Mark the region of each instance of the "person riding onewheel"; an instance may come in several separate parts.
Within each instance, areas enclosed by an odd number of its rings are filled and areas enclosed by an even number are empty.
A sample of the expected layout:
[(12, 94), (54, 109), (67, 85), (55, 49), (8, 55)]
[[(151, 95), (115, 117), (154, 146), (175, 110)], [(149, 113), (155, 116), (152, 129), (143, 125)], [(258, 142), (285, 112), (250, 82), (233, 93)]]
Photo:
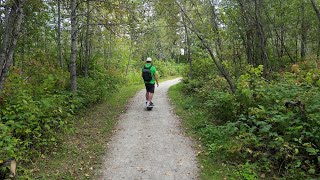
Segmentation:
[(157, 74), (157, 71), (155, 66), (153, 66), (152, 61), (152, 60), (149, 56), (146, 60), (146, 63), (142, 69), (142, 77), (143, 77), (146, 89), (146, 106), (149, 107), (153, 107), (154, 105), (152, 101), (152, 100), (154, 93), (155, 88), (155, 84), (156, 82), (158, 88), (159, 86)]

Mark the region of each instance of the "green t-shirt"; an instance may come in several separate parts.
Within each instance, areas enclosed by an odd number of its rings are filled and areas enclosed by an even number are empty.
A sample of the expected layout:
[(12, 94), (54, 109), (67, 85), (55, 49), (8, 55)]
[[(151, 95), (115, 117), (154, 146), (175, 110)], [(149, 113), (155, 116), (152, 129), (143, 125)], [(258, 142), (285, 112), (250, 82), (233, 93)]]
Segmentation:
[[(157, 71), (155, 67), (156, 66), (152, 66), (150, 69), (152, 76), (152, 80), (149, 82), (147, 82), (145, 81), (146, 84), (155, 84), (155, 82), (154, 73), (155, 75)], [(147, 68), (149, 68), (151, 65), (151, 63), (148, 63), (144, 66)], [(145, 67), (142, 67), (142, 71), (144, 68)]]

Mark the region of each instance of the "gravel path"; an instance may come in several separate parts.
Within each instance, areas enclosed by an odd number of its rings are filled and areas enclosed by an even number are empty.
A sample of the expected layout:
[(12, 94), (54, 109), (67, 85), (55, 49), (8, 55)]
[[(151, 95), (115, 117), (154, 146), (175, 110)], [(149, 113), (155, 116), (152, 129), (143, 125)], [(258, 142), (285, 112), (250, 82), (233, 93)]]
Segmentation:
[(159, 89), (157, 87), (153, 101), (155, 106), (151, 112), (144, 109), (145, 97), (145, 90), (140, 91), (130, 102), (126, 113), (121, 116), (115, 133), (111, 140), (108, 147), (108, 151), (103, 168), (103, 180), (119, 180), (123, 179), (136, 180), (181, 180), (198, 179), (197, 173), (198, 171), (195, 152), (192, 148), (193, 144), (189, 138), (185, 137), (180, 127), (180, 123), (177, 117), (173, 113), (167, 97), (167, 92), (169, 87), (179, 82), (179, 79), (175, 79), (160, 84)]

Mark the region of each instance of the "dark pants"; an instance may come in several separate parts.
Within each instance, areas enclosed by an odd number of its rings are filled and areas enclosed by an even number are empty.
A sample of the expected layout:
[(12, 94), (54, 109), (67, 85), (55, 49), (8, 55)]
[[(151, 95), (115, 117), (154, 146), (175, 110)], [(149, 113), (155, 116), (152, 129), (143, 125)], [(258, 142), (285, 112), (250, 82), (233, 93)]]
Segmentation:
[(155, 84), (146, 84), (148, 83), (145, 84), (146, 90), (147, 92), (154, 93), (155, 88)]

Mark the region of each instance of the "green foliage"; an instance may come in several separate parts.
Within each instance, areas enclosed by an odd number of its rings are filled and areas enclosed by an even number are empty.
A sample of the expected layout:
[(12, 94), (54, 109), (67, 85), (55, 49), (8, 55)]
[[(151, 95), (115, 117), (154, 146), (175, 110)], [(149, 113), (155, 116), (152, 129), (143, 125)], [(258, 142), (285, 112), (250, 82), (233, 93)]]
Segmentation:
[[(28, 157), (42, 151), (44, 147), (56, 142), (54, 135), (58, 129), (64, 129), (69, 122), (67, 121), (66, 117), (71, 116), (75, 108), (71, 105), (73, 102), (72, 95), (67, 93), (56, 93), (61, 87), (55, 87), (58, 83), (60, 78), (63, 78), (63, 74), (55, 76), (51, 75), (41, 81), (36, 79), (34, 76), (30, 77), (19, 74), (16, 68), (9, 78), (5, 89), (1, 106), (0, 119), (4, 132), (3, 137), (0, 142), (4, 139), (7, 142), (5, 143), (0, 143), (1, 155), (0, 159), (4, 159), (10, 157), (14, 157), (19, 160), (29, 161)], [(34, 86), (32, 81), (39, 83), (39, 86)], [(15, 143), (11, 145), (6, 144), (6, 143)], [(11, 147), (11, 149), (6, 148)]]
[(73, 115), (82, 108), (88, 105), (99, 101), (116, 91), (117, 84), (121, 81), (121, 77), (117, 75), (113, 75), (105, 69), (97, 67), (89, 73), (89, 77), (82, 77), (78, 78), (78, 91), (74, 93), (69, 92), (69, 73), (53, 67), (46, 67), (35, 62), (31, 62), (33, 68), (28, 68), (23, 72), (16, 68), (12, 69), (8, 78), (5, 88), (1, 97), (0, 110), (0, 160), (4, 160), (8, 158), (14, 158), (21, 162), (29, 162), (32, 158), (40, 156), (51, 147), (56, 145), (59, 140), (57, 134), (61, 132), (66, 133), (72, 131), (72, 124), (76, 122), (71, 121)]
[(238, 108), (238, 103), (236, 103), (234, 96), (228, 92), (226, 92), (216, 91), (215, 89), (211, 91), (209, 95), (207, 95), (207, 100), (204, 104), (209, 111), (207, 112), (209, 113), (218, 120), (225, 122), (229, 121), (233, 122), (235, 120), (234, 118)]
[(213, 79), (214, 74), (214, 70), (213, 68), (215, 67), (211, 59), (194, 59), (193, 62), (192, 72), (192, 76), (196, 77), (201, 80), (203, 81), (207, 81)]
[[(43, 179), (82, 179), (85, 177), (92, 179), (98, 179), (100, 175), (91, 169), (99, 169), (104, 160), (104, 156), (106, 151), (107, 143), (106, 139), (112, 134), (114, 127), (117, 122), (118, 116), (125, 110), (128, 99), (134, 95), (139, 90), (144, 86), (140, 82), (140, 85), (126, 85), (126, 88), (119, 88), (116, 93), (113, 93), (107, 96), (105, 101), (85, 108), (75, 115), (72, 119), (77, 120), (73, 127), (75, 133), (69, 134), (66, 136), (63, 132), (57, 136), (62, 138), (62, 142), (58, 146), (53, 148), (48, 152), (44, 154), (45, 158), (37, 158), (33, 159), (33, 163), (30, 163), (25, 167), (30, 170), (21, 178), (21, 172), (18, 179), (24, 179), (25, 176), (30, 176), (30, 179), (36, 179), (40, 177)], [(71, 172), (77, 172), (75, 173), (69, 173)]]
[[(206, 81), (204, 84), (201, 76), (192, 80), (188, 79), (184, 80), (182, 90), (186, 96), (194, 96), (193, 105), (196, 109), (191, 109), (191, 111), (201, 111), (208, 120), (202, 122), (195, 130), (202, 138), (209, 152), (213, 157), (217, 154), (222, 155), (226, 160), (231, 159), (241, 164), (239, 174), (246, 179), (256, 179), (259, 172), (273, 176), (273, 174), (279, 177), (284, 176), (290, 178), (297, 178), (318, 176), (320, 172), (317, 168), (320, 164), (319, 158), (320, 156), (320, 112), (320, 100), (319, 89), (314, 82), (310, 83), (308, 80), (310, 76), (309, 72), (301, 71), (299, 77), (291, 73), (274, 74), (275, 80), (271, 81), (266, 81), (262, 76), (262, 65), (256, 68), (247, 67), (246, 73), (240, 76), (238, 80), (236, 93), (232, 94), (228, 91), (215, 80)], [(277, 81), (277, 76), (281, 77), (281, 81)]]
[(236, 123), (227, 123), (226, 126), (216, 126), (212, 124), (211, 119), (205, 109), (200, 99), (194, 96), (195, 93), (184, 93), (185, 86), (194, 81), (187, 80), (189, 83), (184, 82), (170, 88), (169, 91), (169, 96), (174, 104), (176, 105), (175, 111), (183, 121), (182, 122), (183, 126), (187, 129), (187, 133), (191, 135), (203, 143), (199, 147), (198, 157), (201, 165), (200, 179), (238, 179), (241, 177), (236, 174), (234, 168), (226, 166), (225, 162), (225, 158), (231, 158), (236, 162), (239, 156), (239, 150), (242, 145), (233, 137), (237, 131)]
[(155, 67), (156, 66), (159, 76), (161, 76), (163, 78), (177, 76), (181, 75), (184, 69), (184, 65), (182, 64), (179, 65), (171, 61), (163, 62), (165, 61), (159, 61), (159, 60), (154, 63)]
[(78, 78), (78, 83), (79, 87), (77, 92), (79, 97), (80, 98), (83, 105), (86, 105), (97, 102), (105, 98), (109, 95), (117, 90), (117, 86), (121, 81), (121, 77), (114, 72), (114, 74), (112, 74), (106, 70), (106, 69), (96, 65), (93, 70), (89, 71), (89, 77), (84, 77)]
[(256, 168), (257, 168), (255, 164), (252, 164), (248, 162), (244, 163), (246, 164), (241, 164), (239, 169), (240, 169), (237, 173), (242, 177), (247, 180), (253, 180), (258, 179), (258, 177), (256, 173), (255, 172)]
[[(259, 161), (260, 167), (262, 171), (269, 171), (274, 168), (275, 169), (285, 170), (290, 173), (292, 177), (300, 173), (300, 175), (307, 171), (316, 167), (319, 163), (317, 159), (320, 139), (319, 138), (320, 128), (318, 119), (312, 118), (320, 114), (313, 109), (319, 106), (319, 101), (308, 101), (311, 99), (319, 99), (319, 94), (314, 92), (320, 91), (318, 88), (309, 86), (303, 82), (298, 85), (292, 83), (292, 76), (290, 74), (281, 77), (286, 80), (280, 83), (278, 82), (270, 82), (268, 85), (263, 79), (249, 78), (245, 81), (250, 83), (250, 88), (239, 86), (238, 89), (239, 94), (236, 95), (241, 107), (243, 107), (238, 115), (240, 122), (243, 123), (239, 138), (243, 139), (249, 149), (254, 150), (245, 157), (251, 157), (253, 162)], [(249, 96), (243, 95), (244, 89), (252, 92)], [(287, 104), (291, 102), (299, 103), (293, 107)], [(298, 168), (303, 172), (296, 173)], [(242, 101), (243, 97), (248, 101)]]
[[(142, 84), (141, 72), (140, 65), (134, 73), (128, 73), (128, 76), (124, 76), (124, 67), (116, 68), (112, 65), (106, 68), (96, 63), (92, 63), (88, 77), (77, 77), (78, 87), (77, 92), (71, 93), (69, 89), (69, 73), (60, 68), (42, 64), (41, 62), (35, 61), (29, 61), (24, 71), (15, 67), (11, 70), (3, 93), (0, 99), (0, 160), (4, 160), (8, 158), (14, 158), (21, 162), (28, 162), (36, 157), (40, 157), (60, 141), (58, 134), (71, 132), (76, 122), (71, 119), (80, 110), (109, 97), (117, 91), (119, 86), (122, 86), (128, 83), (133, 84)], [(157, 67), (162, 77), (177, 76), (181, 72), (183, 67), (170, 62), (165, 62), (157, 61)], [(26, 171), (19, 167), (19, 172)], [(103, 62), (100, 58), (99, 63)], [(3, 174), (1, 169), (0, 174)]]

